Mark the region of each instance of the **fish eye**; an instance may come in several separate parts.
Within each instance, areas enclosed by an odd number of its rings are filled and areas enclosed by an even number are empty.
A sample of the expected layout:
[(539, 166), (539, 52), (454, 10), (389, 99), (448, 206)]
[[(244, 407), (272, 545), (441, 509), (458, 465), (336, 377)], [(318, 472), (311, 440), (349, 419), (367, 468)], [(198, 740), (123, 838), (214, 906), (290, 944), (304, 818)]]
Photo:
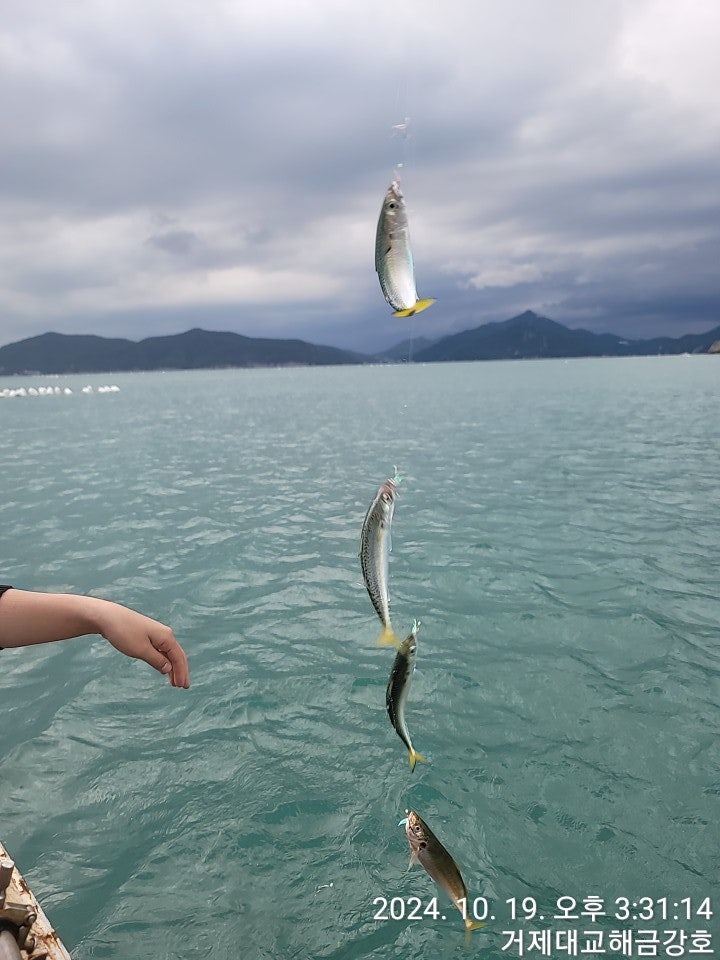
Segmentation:
[(390, 502), (392, 500), (391, 499), (390, 495), (386, 492), (385, 491), (382, 495), (382, 500), (386, 503)]
[(388, 209), (395, 209), (396, 205), (397, 206), (396, 202), (392, 201), (388, 203)]

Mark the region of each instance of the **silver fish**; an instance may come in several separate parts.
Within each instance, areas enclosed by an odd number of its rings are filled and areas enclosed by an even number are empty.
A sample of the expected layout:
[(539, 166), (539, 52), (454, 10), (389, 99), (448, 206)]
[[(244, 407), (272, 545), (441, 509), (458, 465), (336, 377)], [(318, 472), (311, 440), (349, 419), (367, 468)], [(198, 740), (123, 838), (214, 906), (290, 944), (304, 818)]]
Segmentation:
[(410, 867), (414, 863), (419, 863), (436, 883), (448, 894), (454, 904), (462, 914), (467, 932), (484, 927), (485, 923), (473, 921), (468, 917), (467, 889), (457, 864), (446, 849), (418, 814), (413, 811), (406, 811), (406, 817), (399, 823), (405, 826), (406, 835), (411, 848)]
[(376, 495), (367, 512), (362, 527), (360, 547), (360, 559), (365, 585), (374, 608), (383, 625), (383, 630), (378, 640), (379, 644), (400, 646), (400, 640), (395, 634), (391, 624), (389, 608), (388, 583), (388, 573), (391, 527), (395, 506), (397, 479), (391, 478), (381, 484)]
[(375, 253), (375, 268), (378, 274), (381, 288), (386, 300), (395, 310), (394, 316), (401, 317), (411, 316), (425, 309), (434, 303), (434, 299), (418, 300), (414, 275), (414, 267), (409, 235), (408, 221), (404, 198), (398, 180), (393, 180), (385, 195), (377, 226)]
[(401, 645), (397, 653), (391, 670), (386, 692), (386, 705), (390, 722), (407, 749), (410, 767), (413, 772), (417, 761), (427, 763), (426, 758), (414, 749), (407, 728), (404, 715), (405, 705), (411, 684), (414, 671), (417, 645), (417, 634), (420, 624), (416, 619), (411, 632)]

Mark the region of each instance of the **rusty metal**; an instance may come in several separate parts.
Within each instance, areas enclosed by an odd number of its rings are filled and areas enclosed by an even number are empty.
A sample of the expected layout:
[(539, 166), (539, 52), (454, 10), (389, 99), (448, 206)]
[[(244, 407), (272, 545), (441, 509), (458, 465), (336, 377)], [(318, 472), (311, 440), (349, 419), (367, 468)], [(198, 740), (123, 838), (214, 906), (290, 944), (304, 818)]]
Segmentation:
[(24, 904), (19, 904), (7, 902), (0, 912), (0, 923), (4, 923), (12, 925), (19, 928), (25, 926), (29, 929), (37, 918), (31, 907)]
[(3, 906), (7, 889), (11, 880), (15, 864), (9, 857), (0, 858), (0, 907)]
[[(21, 951), (29, 952), (32, 948), (32, 946), (28, 947), (28, 940), (30, 933), (30, 929), (35, 918), (31, 922), (30, 915), (28, 915), (27, 922), (20, 926), (17, 931), (16, 938), (18, 946)], [(32, 944), (34, 947), (34, 938)]]
[(72, 960), (24, 879), (0, 842), (0, 960)]

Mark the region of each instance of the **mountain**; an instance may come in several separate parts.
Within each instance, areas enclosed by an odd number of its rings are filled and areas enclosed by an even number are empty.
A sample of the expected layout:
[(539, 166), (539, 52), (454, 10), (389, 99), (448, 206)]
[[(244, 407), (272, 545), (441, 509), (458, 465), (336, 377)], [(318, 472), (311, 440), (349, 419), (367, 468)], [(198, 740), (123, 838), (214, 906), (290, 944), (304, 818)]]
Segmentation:
[(389, 350), (370, 356), (298, 340), (253, 338), (227, 332), (211, 332), (196, 328), (181, 334), (148, 338), (139, 342), (91, 335), (70, 335), (47, 333), (0, 347), (0, 375), (81, 373), (262, 366), (357, 364), (382, 360), (407, 361), (412, 348), (412, 361), (419, 362), (672, 354), (718, 352), (720, 348), (720, 326), (702, 334), (688, 334), (678, 338), (656, 338), (648, 340), (627, 340), (612, 334), (595, 334), (587, 330), (571, 329), (531, 311), (505, 321), (488, 323), (433, 342), (420, 338), (404, 341)]
[(418, 362), (452, 361), (609, 356), (636, 356), (662, 354), (705, 353), (720, 336), (720, 326), (702, 334), (690, 334), (677, 338), (657, 338), (649, 340), (629, 340), (613, 334), (597, 334), (581, 329), (571, 329), (529, 310), (506, 321), (490, 323), (442, 338), (434, 344), (415, 353), (414, 359)]
[(298, 340), (252, 338), (233, 333), (211, 332), (196, 328), (177, 335), (148, 338), (139, 342), (88, 335), (70, 335), (47, 333), (0, 347), (0, 374), (36, 373), (43, 374), (109, 372), (166, 369), (190, 369), (257, 366), (353, 364), (366, 362), (368, 358), (360, 354)]

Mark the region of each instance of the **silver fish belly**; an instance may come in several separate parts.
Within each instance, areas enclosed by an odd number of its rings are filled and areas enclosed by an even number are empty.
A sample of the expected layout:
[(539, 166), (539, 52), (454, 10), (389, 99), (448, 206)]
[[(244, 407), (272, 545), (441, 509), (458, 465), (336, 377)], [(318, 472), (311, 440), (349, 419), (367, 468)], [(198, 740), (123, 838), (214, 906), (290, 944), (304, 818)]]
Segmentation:
[(384, 629), (379, 642), (399, 646), (400, 642), (393, 632), (390, 617), (388, 587), (390, 532), (394, 512), (396, 493), (396, 483), (392, 478), (380, 485), (377, 493), (366, 514), (362, 527), (360, 547), (360, 558), (364, 581), (369, 597)]
[(410, 316), (431, 305), (435, 300), (418, 300), (415, 282), (413, 257), (410, 242), (408, 221), (404, 198), (397, 180), (393, 180), (385, 195), (377, 225), (375, 251), (375, 267), (383, 294), (386, 300), (400, 316)]
[(410, 688), (415, 667), (419, 622), (415, 621), (411, 632), (401, 645), (396, 655), (391, 671), (386, 691), (386, 706), (390, 722), (407, 749), (411, 772), (418, 761), (427, 762), (421, 754), (414, 749), (407, 727), (405, 719), (405, 706)]
[(411, 853), (410, 864), (418, 862), (438, 885), (445, 890), (462, 915), (467, 933), (485, 926), (485, 923), (471, 920), (468, 915), (467, 902), (467, 889), (457, 863), (421, 817), (414, 811), (406, 811), (406, 818), (400, 822), (405, 825), (406, 835), (410, 845)]

